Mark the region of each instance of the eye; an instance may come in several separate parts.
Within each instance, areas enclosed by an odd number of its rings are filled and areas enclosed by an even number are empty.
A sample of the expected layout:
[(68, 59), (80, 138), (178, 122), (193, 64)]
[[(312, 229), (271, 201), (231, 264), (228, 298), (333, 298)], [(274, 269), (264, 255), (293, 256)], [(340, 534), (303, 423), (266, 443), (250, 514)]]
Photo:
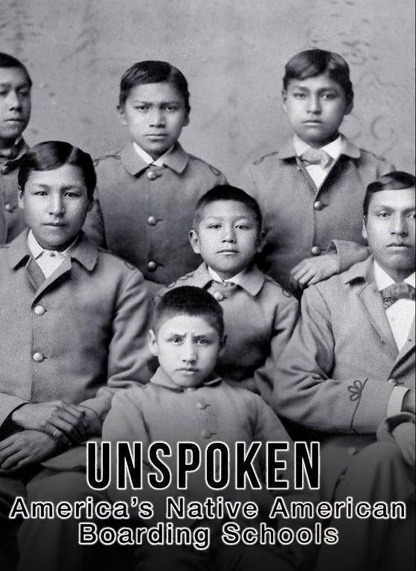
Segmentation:
[(292, 94), (295, 99), (304, 99), (306, 98), (306, 94), (303, 92), (293, 92)]
[(205, 338), (200, 338), (196, 340), (196, 344), (203, 345), (209, 345), (211, 341)]
[(327, 100), (333, 100), (337, 98), (338, 96), (339, 95), (334, 92), (327, 92), (322, 94), (322, 99)]
[(135, 106), (134, 104), (134, 109), (139, 111), (142, 112), (146, 112), (149, 108), (149, 106), (148, 105), (140, 104), (136, 104)]
[(26, 97), (30, 95), (30, 89), (28, 88), (22, 88), (18, 90), (18, 94), (24, 97)]
[(211, 229), (219, 229), (221, 228), (221, 224), (217, 223), (211, 223), (213, 224), (209, 224), (207, 227)]
[(380, 218), (388, 218), (390, 215), (390, 213), (383, 211), (378, 213), (377, 212), (377, 216)]
[(166, 110), (170, 112), (175, 112), (179, 110), (177, 109), (179, 109), (177, 105), (168, 105), (167, 107), (166, 105)]
[(178, 336), (172, 336), (169, 340), (170, 343), (178, 345), (179, 344), (182, 342), (182, 337)]
[(78, 192), (74, 191), (66, 191), (64, 195), (70, 198), (78, 198), (82, 195)]
[(44, 190), (38, 190), (32, 193), (35, 195), (38, 196), (47, 196), (47, 192)]
[(237, 224), (236, 227), (237, 229), (246, 230), (251, 230), (251, 226), (247, 224), (239, 223), (241, 224)]

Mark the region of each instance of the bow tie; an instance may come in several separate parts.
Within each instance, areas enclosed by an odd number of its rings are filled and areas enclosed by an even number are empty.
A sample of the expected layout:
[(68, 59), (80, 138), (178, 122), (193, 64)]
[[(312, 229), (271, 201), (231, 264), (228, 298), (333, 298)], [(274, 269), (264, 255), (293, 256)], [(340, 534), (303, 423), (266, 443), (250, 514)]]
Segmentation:
[(397, 301), (400, 299), (409, 299), (415, 302), (415, 288), (409, 284), (402, 282), (404, 283), (396, 283), (391, 285), (384, 289), (380, 291), (383, 301), (383, 305), (386, 310), (390, 307)]
[(305, 166), (315, 165), (319, 165), (323, 168), (326, 168), (332, 161), (332, 157), (322, 149), (316, 149), (311, 147), (304, 152), (299, 158)]

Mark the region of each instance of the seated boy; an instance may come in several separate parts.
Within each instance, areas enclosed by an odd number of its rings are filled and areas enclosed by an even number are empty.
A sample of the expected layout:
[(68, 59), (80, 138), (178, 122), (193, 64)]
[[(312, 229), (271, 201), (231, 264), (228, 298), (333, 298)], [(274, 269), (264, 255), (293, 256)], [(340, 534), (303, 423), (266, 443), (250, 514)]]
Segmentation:
[[(147, 386), (119, 392), (114, 398), (112, 407), (103, 425), (103, 440), (112, 442), (112, 472), (115, 477), (117, 468), (116, 447), (118, 442), (143, 442), (143, 460), (147, 457), (148, 447), (155, 442), (168, 442), (175, 454), (163, 457), (172, 474), (176, 474), (176, 444), (182, 441), (198, 443), (203, 457), (209, 444), (218, 441), (227, 444), (231, 453), (231, 481), (234, 482), (235, 467), (232, 452), (237, 441), (248, 444), (259, 440), (263, 445), (268, 441), (291, 441), (278, 418), (259, 396), (238, 387), (231, 386), (212, 373), (225, 341), (222, 308), (209, 293), (199, 288), (185, 286), (167, 292), (160, 300), (155, 310), (152, 329), (149, 334), (150, 350), (158, 358), (160, 367)], [(200, 551), (184, 547), (157, 547), (153, 549), (145, 543), (135, 549), (135, 570), (150, 571), (168, 568), (177, 571), (190, 569), (201, 570), (220, 569), (251, 570), (255, 564), (263, 570), (288, 570), (294, 568), (292, 558), (296, 553), (284, 552), (277, 547), (264, 551), (253, 546), (244, 555), (238, 549), (227, 549), (216, 537), (224, 520), (210, 519), (195, 520), (187, 519), (176, 521), (173, 525), (210, 526), (215, 549)], [(153, 501), (154, 515), (151, 525), (165, 519), (165, 501), (167, 496), (185, 496), (186, 500), (204, 501), (208, 497), (222, 496), (230, 500), (255, 499), (267, 512), (273, 497), (264, 487), (258, 491), (251, 490), (249, 486), (243, 491), (236, 490), (232, 484), (219, 491), (209, 488), (204, 479), (204, 469), (190, 473), (186, 489), (181, 491), (173, 483), (164, 491), (151, 489), (146, 479), (151, 468), (144, 460), (143, 490), (139, 492), (138, 499)], [(112, 500), (124, 500), (131, 504), (132, 489), (119, 489), (113, 480), (108, 492)], [(255, 461), (257, 473), (264, 475), (263, 447)], [(290, 475), (293, 466), (291, 449), (285, 455)]]
[(6, 53), (0, 52), (0, 244), (9, 242), (19, 234), (25, 226), (24, 217), (18, 206), (18, 193), (17, 178), (18, 168), (22, 157), (28, 147), (21, 135), (29, 123), (31, 111), (31, 90), (32, 82), (26, 67), (17, 59)]
[(392, 172), (369, 184), (364, 201), (363, 235), (368, 241), (372, 256), (341, 274), (307, 289), (302, 300), (301, 317), (282, 357), (276, 375), (274, 402), (276, 413), (314, 432), (322, 442), (322, 479), (327, 498), (342, 500), (351, 495), (355, 501), (407, 502), (408, 518), (404, 520), (361, 518), (344, 519), (340, 524), (340, 540), (336, 546), (321, 549), (319, 571), (346, 570), (414, 569), (414, 534), (415, 434), (414, 429), (415, 405), (415, 176), (402, 172)]
[(192, 247), (204, 260), (197, 270), (182, 277), (168, 288), (189, 285), (205, 288), (223, 307), (227, 343), (219, 359), (216, 370), (218, 374), (228, 382), (235, 383), (261, 394), (266, 402), (270, 402), (276, 364), (292, 333), (298, 314), (298, 302), (271, 278), (262, 273), (255, 265), (254, 259), (262, 244), (262, 216), (257, 202), (242, 190), (228, 185), (215, 187), (200, 198), (195, 209), (190, 239)]
[[(91, 205), (96, 179), (91, 156), (67, 143), (52, 141), (36, 145), (23, 157), (19, 172), (19, 202), (29, 228), (0, 250), (0, 535), (0, 568), (4, 571), (15, 570), (17, 521), (7, 518), (15, 496), (27, 496), (27, 500), (74, 501), (91, 494), (84, 480), (85, 449), (80, 444), (89, 438), (100, 436), (102, 422), (110, 407), (112, 396), (117, 389), (150, 380), (149, 363), (152, 357), (147, 346), (145, 335), (149, 325), (151, 309), (142, 274), (111, 254), (97, 250), (80, 230)], [(53, 571), (78, 569), (82, 557), (77, 539), (77, 521), (55, 519), (24, 519), (20, 533), (20, 570)]]
[(348, 63), (339, 54), (317, 48), (298, 53), (286, 64), (283, 82), (283, 107), (294, 134), (279, 151), (264, 155), (248, 166), (246, 188), (258, 201), (265, 218), (266, 244), (261, 255), (262, 268), (287, 289), (300, 290), (347, 268), (368, 255), (361, 232), (361, 207), (367, 184), (394, 169), (386, 160), (356, 146), (338, 131), (343, 120), (353, 109), (354, 95)]

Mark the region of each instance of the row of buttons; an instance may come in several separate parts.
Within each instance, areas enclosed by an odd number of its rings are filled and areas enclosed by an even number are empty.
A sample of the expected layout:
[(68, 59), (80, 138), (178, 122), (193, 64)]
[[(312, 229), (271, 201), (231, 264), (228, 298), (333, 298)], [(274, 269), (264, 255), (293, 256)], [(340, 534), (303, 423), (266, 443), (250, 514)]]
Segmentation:
[[(46, 312), (46, 308), (41, 305), (36, 305), (33, 310), (35, 314), (35, 315), (40, 316), (44, 315)], [(38, 352), (35, 352), (32, 357), (35, 362), (40, 363), (45, 359), (45, 357), (42, 353)]]
[[(315, 210), (319, 211), (323, 209), (325, 205), (319, 200), (318, 200), (314, 202), (313, 206)], [(314, 256), (319, 256), (321, 253), (321, 248), (318, 246), (313, 246), (311, 249), (311, 254)]]

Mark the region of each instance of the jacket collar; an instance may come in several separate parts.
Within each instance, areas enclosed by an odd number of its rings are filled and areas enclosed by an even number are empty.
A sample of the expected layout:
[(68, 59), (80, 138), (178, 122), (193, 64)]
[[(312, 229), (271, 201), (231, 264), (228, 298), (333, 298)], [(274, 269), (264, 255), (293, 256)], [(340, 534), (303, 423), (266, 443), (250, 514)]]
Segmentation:
[[(263, 286), (266, 278), (264, 274), (254, 265), (252, 268), (245, 271), (238, 279), (238, 285), (244, 289), (254, 297), (259, 293)], [(196, 287), (207, 288), (213, 281), (213, 280), (208, 270), (207, 264), (204, 261), (196, 270), (193, 275)]]
[(344, 284), (347, 284), (358, 281), (371, 283), (374, 282), (374, 259), (372, 255), (365, 260), (355, 264), (341, 275)]
[[(121, 160), (126, 169), (131, 175), (136, 176), (141, 172), (152, 166), (145, 162), (138, 154), (131, 143), (129, 143), (121, 150), (120, 157), (121, 155)], [(170, 168), (179, 174), (184, 171), (189, 161), (189, 155), (177, 141), (174, 148), (164, 159), (164, 165)]]
[(20, 162), (23, 156), (29, 149), (29, 147), (23, 138), (21, 138), (17, 144), (16, 146), (17, 152), (13, 159), (7, 160), (4, 163), (4, 165), (7, 165), (8, 169), (9, 172), (17, 168), (20, 164)]
[[(79, 240), (71, 249), (69, 253), (69, 257), (78, 261), (86, 270), (91, 271), (93, 270), (96, 264), (98, 256), (97, 248), (91, 243), (83, 232), (81, 232)], [(11, 269), (15, 269), (27, 261), (31, 255), (27, 243), (28, 230), (26, 229), (16, 238), (11, 242), (7, 250), (7, 255), (9, 263)]]
[[(156, 385), (171, 389), (180, 392), (184, 392), (185, 389), (175, 384), (166, 374), (160, 366), (156, 371), (152, 378), (150, 379), (150, 383)], [(209, 386), (219, 384), (222, 380), (221, 378), (212, 374), (201, 386)], [(198, 387), (194, 387), (197, 389)]]
[[(341, 155), (345, 155), (350, 157), (356, 159), (360, 158), (361, 154), (360, 149), (345, 137), (343, 137), (343, 143), (341, 153)], [(283, 160), (291, 159), (297, 156), (294, 145), (293, 141), (293, 137), (290, 137), (279, 151), (279, 158)]]

